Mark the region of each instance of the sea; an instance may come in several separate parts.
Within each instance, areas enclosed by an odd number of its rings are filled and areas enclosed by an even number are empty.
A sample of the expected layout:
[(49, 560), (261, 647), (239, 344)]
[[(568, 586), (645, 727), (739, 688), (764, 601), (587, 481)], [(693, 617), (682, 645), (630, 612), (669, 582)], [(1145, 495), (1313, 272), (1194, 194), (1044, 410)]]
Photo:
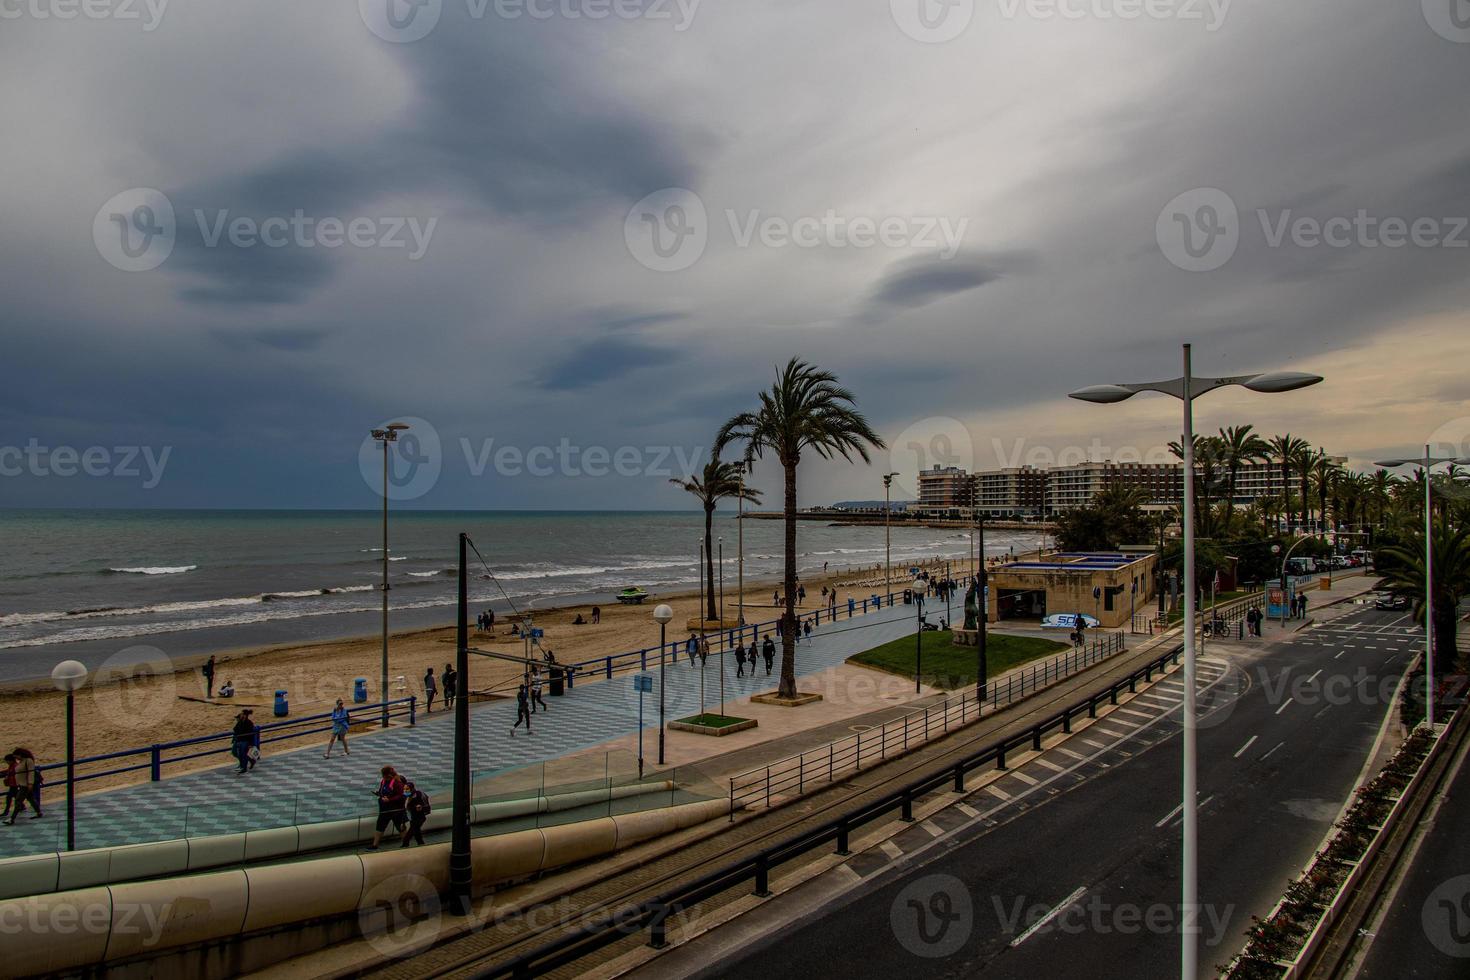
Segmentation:
[[(0, 682), (44, 678), (61, 659), (78, 659), (89, 667), (202, 655), (234, 649), (375, 635), (381, 627), (382, 519), (379, 511), (0, 510)], [(389, 517), (390, 626), (394, 631), (453, 624), (458, 532), (470, 535), (470, 598), (472, 609), (521, 610), (583, 602), (611, 604), (616, 591), (637, 585), (655, 595), (697, 588), (704, 514), (672, 512), (487, 512), (395, 511)], [(805, 520), (798, 525), (799, 570), (806, 573), (876, 564), (885, 560), (882, 526), (843, 527)], [(743, 524), (746, 589), (780, 576), (782, 523), (774, 520), (737, 520), (733, 511), (715, 517), (726, 595), (736, 588), (739, 526)], [(894, 526), (891, 533), (895, 569), (926, 557), (968, 558), (972, 542), (965, 530)], [(1038, 537), (1032, 532), (991, 530), (986, 543), (990, 555), (1034, 548)]]

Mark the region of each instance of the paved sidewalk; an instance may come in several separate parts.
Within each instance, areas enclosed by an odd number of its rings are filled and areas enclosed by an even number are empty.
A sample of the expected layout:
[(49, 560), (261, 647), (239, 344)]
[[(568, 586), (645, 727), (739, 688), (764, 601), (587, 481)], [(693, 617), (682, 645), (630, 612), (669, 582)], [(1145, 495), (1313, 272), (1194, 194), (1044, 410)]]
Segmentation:
[[(264, 757), (254, 772), (236, 776), (233, 765), (77, 797), (77, 845), (79, 849), (236, 832), (366, 815), (376, 808), (371, 795), (380, 765), (392, 764), (441, 800), (451, 787), (452, 725), (448, 714), (420, 715), (420, 724), (352, 738), (353, 755), (322, 759), (324, 744)], [(517, 710), (514, 701), (488, 702), (472, 707), (472, 764), (477, 782), (496, 773), (521, 770), (588, 750), (637, 731), (639, 706), (630, 675), (619, 675), (609, 680), (580, 684), (561, 699), (547, 699), (551, 710), (534, 715), (534, 734), (510, 734)], [(797, 676), (807, 678), (843, 663), (849, 656), (913, 632), (914, 608), (901, 604), (852, 619), (825, 624), (797, 648)], [(691, 668), (679, 650), (680, 660), (666, 665), (666, 713), (670, 720), (699, 712), (702, 680), (706, 703), (717, 704), (721, 670), (717, 654), (701, 669)], [(52, 786), (45, 818), (0, 828), (0, 857), (58, 851), (65, 842), (64, 806)], [(726, 659), (725, 690), (745, 696), (774, 688), (775, 677), (736, 678), (732, 660)], [(657, 729), (657, 694), (645, 701), (644, 728)], [(551, 764), (543, 777), (549, 787), (572, 780)], [(520, 773), (527, 787), (542, 785), (540, 771)], [(587, 760), (564, 771), (588, 773)], [(670, 736), (674, 738), (705, 740), (705, 736)]]

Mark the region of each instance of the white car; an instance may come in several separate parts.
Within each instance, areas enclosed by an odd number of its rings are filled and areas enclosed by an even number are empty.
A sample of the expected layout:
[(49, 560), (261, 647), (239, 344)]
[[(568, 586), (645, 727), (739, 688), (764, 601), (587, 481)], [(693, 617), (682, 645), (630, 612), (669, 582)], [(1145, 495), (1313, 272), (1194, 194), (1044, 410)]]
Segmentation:
[[(1078, 614), (1070, 613), (1061, 613), (1045, 616), (1041, 622), (1042, 629), (1065, 629), (1072, 630), (1076, 628)], [(1101, 623), (1098, 619), (1084, 614), (1080, 614), (1084, 627), (1091, 629), (1100, 627)]]

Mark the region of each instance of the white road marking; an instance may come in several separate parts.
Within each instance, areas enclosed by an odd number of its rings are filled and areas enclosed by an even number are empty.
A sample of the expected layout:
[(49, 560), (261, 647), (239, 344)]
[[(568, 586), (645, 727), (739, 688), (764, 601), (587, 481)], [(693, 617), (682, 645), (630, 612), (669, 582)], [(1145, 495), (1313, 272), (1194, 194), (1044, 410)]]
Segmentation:
[(1064, 746), (1058, 746), (1056, 750), (1060, 753), (1065, 755), (1075, 760), (1081, 761), (1085, 761), (1086, 757), (1079, 753), (1067, 748)]
[(984, 789), (1001, 800), (1007, 802), (1012, 799), (1011, 795), (993, 785), (988, 785)]
[(980, 813), (972, 807), (962, 802), (955, 805), (955, 809), (964, 815), (971, 818), (978, 817)]
[(1285, 742), (1280, 742), (1261, 757), (1259, 761), (1263, 761), (1278, 750), (1284, 746)]
[(904, 853), (902, 849), (893, 840), (889, 839), (882, 842), (878, 847), (891, 859), (896, 860), (902, 857)]
[(1342, 657), (1345, 651), (1340, 651), (1334, 655), (1333, 659), (1338, 659)]
[(1258, 739), (1258, 735), (1254, 735), (1249, 738), (1239, 750), (1234, 754), (1233, 758), (1238, 758), (1246, 752)]
[(1038, 765), (1042, 767), (1058, 773), (1064, 771), (1064, 767), (1056, 764), (1045, 758), (1038, 758), (1033, 761)]
[(1310, 684), (1314, 682), (1316, 679), (1323, 671), (1321, 668), (1307, 679), (1306, 683)]
[(1038, 781), (1034, 778), (1021, 771), (1012, 771), (1011, 775), (1018, 780), (1030, 786), (1036, 785)]
[(1182, 812), (1182, 803), (1172, 810), (1155, 824), (1156, 829), (1162, 827)]
[(1082, 897), (1087, 891), (1086, 886), (1077, 889), (1049, 912), (1046, 916), (1039, 920), (1012, 941), (1009, 945), (1016, 948)]
[(1279, 716), (1295, 700), (1290, 696), (1276, 711), (1274, 714)]

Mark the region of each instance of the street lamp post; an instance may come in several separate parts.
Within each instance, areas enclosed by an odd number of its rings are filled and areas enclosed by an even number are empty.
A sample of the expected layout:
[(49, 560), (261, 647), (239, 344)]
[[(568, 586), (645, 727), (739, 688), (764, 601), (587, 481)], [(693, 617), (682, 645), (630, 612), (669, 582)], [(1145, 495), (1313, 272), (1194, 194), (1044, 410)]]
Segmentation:
[(1424, 516), (1425, 520), (1425, 661), (1426, 683), (1426, 723), (1432, 730), (1434, 723), (1433, 621), (1434, 598), (1433, 588), (1432, 513), (1432, 487), (1431, 470), (1433, 466), (1443, 463), (1460, 464), (1470, 463), (1470, 460), (1453, 457), (1436, 457), (1432, 455), (1432, 447), (1426, 444), (1424, 458), (1420, 460), (1406, 459), (1394, 459), (1379, 461), (1374, 465), (1387, 468), (1409, 465), (1418, 465), (1422, 468), (1425, 490)]
[(978, 671), (977, 678), (977, 695), (978, 703), (983, 704), (988, 694), (988, 665), (987, 642), (988, 616), (988, 567), (986, 563), (984, 551), (984, 538), (985, 522), (983, 514), (978, 514), (976, 524), (976, 530), (978, 534), (978, 570), (977, 589), (978, 593), (977, 646)]
[(913, 581), (911, 586), (913, 599), (916, 610), (916, 669), (915, 673), (916, 689), (916, 694), (921, 693), (922, 659), (922, 636), (924, 620), (923, 609), (923, 580), (916, 577)]
[(727, 645), (727, 638), (723, 602), (723, 537), (719, 537), (718, 542), (719, 621), (720, 655), (720, 687), (721, 715), (723, 716), (725, 699), (724, 684), (725, 656)]
[(658, 765), (663, 766), (665, 761), (665, 665), (667, 658), (666, 628), (674, 614), (672, 608), (666, 604), (660, 604), (653, 610), (653, 618), (659, 624), (660, 632), (659, 677), (659, 716)]
[(66, 693), (66, 758), (67, 814), (66, 848), (68, 852), (75, 850), (75, 693), (87, 680), (87, 671), (84, 665), (74, 660), (67, 660), (56, 665), (51, 674), (54, 687)]
[(1167, 381), (1118, 385), (1096, 385), (1071, 393), (1071, 397), (1095, 403), (1117, 403), (1144, 391), (1161, 392), (1183, 401), (1183, 476), (1185, 603), (1183, 736), (1181, 905), (1185, 921), (1181, 930), (1181, 980), (1196, 980), (1198, 969), (1198, 876), (1196, 664), (1195, 635), (1196, 597), (1194, 503), (1193, 399), (1221, 387), (1236, 386), (1267, 393), (1291, 391), (1319, 383), (1322, 377), (1294, 372), (1275, 372), (1234, 377), (1200, 378), (1192, 375), (1191, 344), (1183, 345), (1183, 377)]
[(468, 535), (461, 531), (459, 535), (457, 601), (455, 692), (445, 691), (446, 696), (453, 694), (455, 708), (454, 723), (452, 840), (449, 861), (451, 910), (454, 915), (466, 916), (470, 913), (473, 879), (471, 839), (470, 716), (468, 693), (469, 684), (468, 593)]
[(898, 472), (890, 472), (883, 476), (885, 495), (884, 525), (885, 529), (885, 569), (884, 592), (888, 598), (891, 606), (891, 536), (890, 527), (891, 511), (890, 490), (893, 477), (897, 476)]
[(745, 623), (743, 605), (743, 527), (745, 488), (745, 477), (753, 465), (752, 459), (748, 451), (746, 457), (742, 460), (740, 468), (738, 504), (739, 516), (737, 526), (737, 549), (738, 553), (737, 570), (737, 620), (743, 636), (743, 627)]
[(389, 680), (388, 651), (389, 564), (388, 536), (389, 462), (392, 446), (398, 440), (398, 433), (410, 429), (409, 425), (402, 423), (391, 423), (383, 428), (372, 430), (372, 438), (382, 443), (383, 453), (382, 527), (382, 648), (380, 682), (380, 695), (382, 702), (381, 724), (384, 729), (389, 726), (388, 689)]

